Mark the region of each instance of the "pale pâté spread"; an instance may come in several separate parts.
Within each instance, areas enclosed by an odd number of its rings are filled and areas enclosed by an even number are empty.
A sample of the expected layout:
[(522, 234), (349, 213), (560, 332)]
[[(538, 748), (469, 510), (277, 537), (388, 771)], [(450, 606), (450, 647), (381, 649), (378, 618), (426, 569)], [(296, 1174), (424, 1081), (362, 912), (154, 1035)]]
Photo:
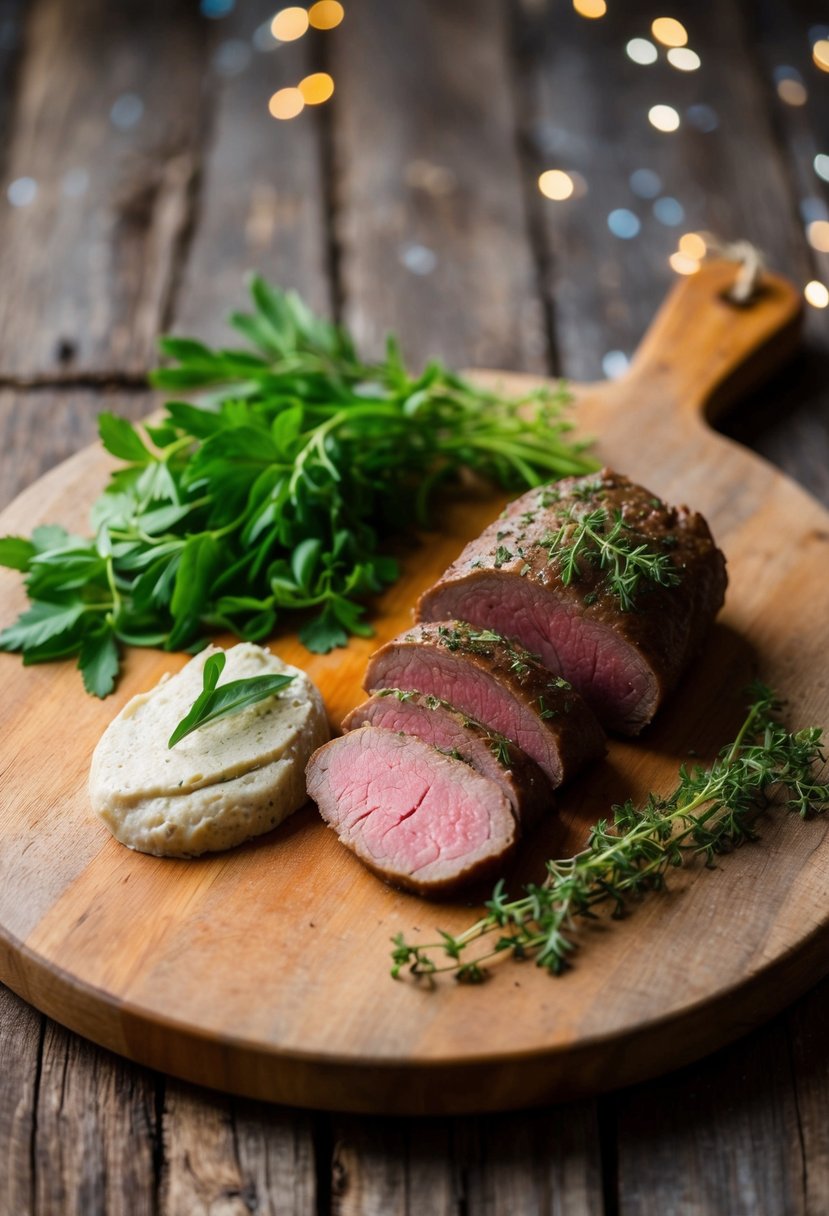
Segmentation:
[(185, 857), (229, 848), (275, 827), (307, 801), (304, 768), (311, 753), (330, 737), (321, 695), (307, 675), (257, 645), (243, 642), (227, 650), (223, 680), (230, 681), (270, 674), (293, 675), (292, 682), (272, 697), (192, 732), (170, 750), (167, 740), (202, 690), (203, 665), (216, 648), (205, 649), (173, 677), (164, 677), (153, 689), (132, 698), (105, 731), (93, 754), (89, 788), (93, 809), (120, 842), (139, 851), (161, 856)]

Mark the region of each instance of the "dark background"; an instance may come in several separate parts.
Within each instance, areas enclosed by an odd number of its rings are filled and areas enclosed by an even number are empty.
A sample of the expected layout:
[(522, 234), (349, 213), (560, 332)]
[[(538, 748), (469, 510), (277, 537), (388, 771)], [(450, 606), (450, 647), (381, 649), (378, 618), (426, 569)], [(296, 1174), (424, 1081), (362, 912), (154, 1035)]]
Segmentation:
[[(253, 266), (344, 321), (370, 351), (394, 328), (413, 365), (436, 353), (458, 366), (484, 365), (592, 378), (620, 372), (674, 276), (669, 260), (682, 235), (706, 229), (726, 240), (748, 238), (800, 286), (828, 282), (829, 75), (813, 62), (812, 44), (829, 37), (827, 4), (796, 0), (671, 0), (666, 5), (609, 0), (606, 16), (588, 21), (564, 0), (346, 0), (343, 25), (278, 47), (267, 32), (276, 4), (118, 0), (0, 0), (0, 500), (94, 437), (96, 413), (107, 407), (140, 419), (153, 403), (144, 385), (158, 333), (171, 328), (212, 341), (226, 337), (221, 317), (243, 300), (242, 272)], [(0, 988), (0, 1214), (209, 1213), (453, 1214), (822, 1214), (829, 1210), (829, 985), (824, 983), (773, 1023), (693, 1068), (615, 1095), (532, 1113), (423, 1122), (307, 1114), (221, 1097), (129, 1065), (72, 1036)], [(829, 311), (807, 305), (804, 353), (727, 421), (727, 428), (829, 502)], [(624, 49), (662, 15), (682, 20), (701, 67), (688, 73), (672, 67), (662, 46), (653, 65), (635, 64)], [(334, 98), (283, 123), (269, 116), (269, 97), (315, 70), (333, 75)], [(537, 177), (547, 169), (563, 169), (577, 185), (572, 198), (556, 202), (541, 196)], [(656, 103), (676, 109), (679, 129), (660, 133), (647, 118)]]

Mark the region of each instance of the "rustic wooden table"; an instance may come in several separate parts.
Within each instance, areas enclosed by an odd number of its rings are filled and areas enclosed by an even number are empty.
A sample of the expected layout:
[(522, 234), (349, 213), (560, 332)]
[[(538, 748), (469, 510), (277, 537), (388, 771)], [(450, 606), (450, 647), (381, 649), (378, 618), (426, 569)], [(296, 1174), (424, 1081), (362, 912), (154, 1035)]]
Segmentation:
[[(0, 206), (0, 502), (94, 437), (96, 413), (106, 407), (139, 419), (153, 404), (144, 382), (158, 332), (171, 328), (219, 340), (224, 312), (241, 301), (241, 273), (252, 265), (344, 320), (370, 350), (394, 328), (414, 365), (433, 353), (454, 362), (599, 378), (629, 354), (673, 276), (667, 260), (682, 232), (705, 229), (750, 239), (799, 284), (829, 279), (829, 255), (810, 247), (804, 224), (829, 219), (829, 78), (811, 62), (810, 43), (827, 17), (824, 0), (675, 0), (663, 7), (685, 23), (703, 64), (695, 73), (631, 62), (624, 45), (648, 32), (652, 6), (612, 3), (601, 21), (579, 18), (568, 0), (347, 0), (343, 26), (277, 48), (267, 33), (274, 0), (148, 0), (0, 0), (0, 156), (7, 199)], [(423, 1122), (309, 1114), (223, 1097), (137, 1068), (78, 1039), (0, 988), (0, 1214), (342, 1213), (528, 1214), (547, 1213), (820, 1214), (829, 1208), (829, 985), (826, 981), (777, 1020), (695, 1067), (621, 1093), (530, 1113)], [(730, 430), (829, 502), (829, 313), (808, 307), (804, 354), (730, 421)], [(334, 100), (287, 123), (268, 116), (270, 94), (321, 68), (336, 80)], [(543, 199), (535, 183), (545, 167), (576, 172), (576, 196), (564, 203)], [(678, 132), (662, 134), (647, 123), (648, 108), (671, 104), (683, 118)], [(630, 240), (614, 235), (606, 220), (615, 208), (634, 212), (642, 229)]]

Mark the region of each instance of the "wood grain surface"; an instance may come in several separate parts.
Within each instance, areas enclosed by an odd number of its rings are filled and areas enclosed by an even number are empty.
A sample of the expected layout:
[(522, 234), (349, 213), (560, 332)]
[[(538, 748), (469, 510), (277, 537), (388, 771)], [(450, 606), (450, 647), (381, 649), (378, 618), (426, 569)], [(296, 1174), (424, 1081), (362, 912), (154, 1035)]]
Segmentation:
[[(585, 955), (572, 975), (557, 983), (537, 969), (501, 965), (491, 983), (479, 988), (440, 983), (435, 991), (388, 979), (388, 941), (396, 930), (419, 942), (433, 939), (435, 923), (454, 932), (471, 918), (467, 905), (436, 906), (388, 889), (342, 849), (309, 807), (276, 832), (229, 854), (184, 863), (136, 855), (119, 846), (91, 816), (85, 787), (89, 758), (103, 727), (126, 700), (184, 660), (155, 651), (133, 651), (116, 695), (102, 704), (85, 696), (69, 664), (22, 669), (14, 656), (2, 656), (6, 695), (0, 715), (6, 765), (0, 895), (0, 975), (9, 986), (66, 1025), (123, 1054), (188, 1079), (247, 1095), (314, 1107), (406, 1113), (450, 1113), (539, 1103), (641, 1078), (703, 1054), (776, 1009), (784, 997), (818, 979), (826, 954), (829, 852), (821, 846), (827, 827), (782, 816), (768, 823), (763, 845), (742, 851), (714, 873), (693, 870), (675, 879), (670, 897), (646, 901), (625, 929), (584, 931)], [(730, 565), (728, 602), (705, 651), (655, 725), (638, 741), (611, 741), (608, 759), (564, 791), (559, 811), (527, 843), (509, 884), (540, 876), (545, 855), (568, 855), (582, 845), (590, 824), (614, 802), (671, 787), (678, 764), (690, 753), (709, 758), (731, 737), (742, 713), (741, 690), (757, 671), (787, 697), (794, 722), (825, 722), (829, 716), (829, 689), (819, 670), (829, 630), (816, 572), (825, 560), (829, 517), (785, 477), (711, 432), (702, 415), (769, 371), (796, 340), (798, 296), (785, 280), (766, 275), (755, 303), (741, 309), (727, 300), (734, 264), (714, 262), (674, 290), (649, 331), (627, 378), (577, 391), (578, 425), (598, 435), (597, 455), (671, 501), (690, 502), (707, 516)], [(326, 656), (310, 656), (293, 636), (277, 636), (274, 649), (316, 679), (334, 725), (360, 698), (365, 661), (375, 646), (406, 627), (416, 597), (496, 512), (500, 499), (450, 503), (441, 533), (427, 536), (405, 559), (403, 578), (378, 602), (375, 635)], [(78, 529), (111, 461), (95, 446), (83, 451), (24, 492), (0, 519), (2, 531), (16, 533), (49, 518)], [(22, 601), (17, 577), (7, 573), (0, 583), (3, 619)], [(529, 380), (494, 371), (483, 378), (517, 391)]]

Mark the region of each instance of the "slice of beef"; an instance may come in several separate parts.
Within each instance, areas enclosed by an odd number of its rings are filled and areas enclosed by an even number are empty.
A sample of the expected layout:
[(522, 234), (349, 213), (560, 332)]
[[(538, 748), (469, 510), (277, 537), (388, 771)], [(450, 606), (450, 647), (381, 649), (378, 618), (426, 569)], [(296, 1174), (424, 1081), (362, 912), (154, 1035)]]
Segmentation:
[[(505, 633), (536, 653), (548, 669), (565, 677), (588, 701), (606, 727), (634, 736), (650, 721), (702, 641), (722, 603), (727, 582), (724, 555), (717, 549), (704, 518), (684, 507), (671, 508), (646, 489), (607, 469), (599, 474), (568, 479), (523, 495), (465, 549), (439, 581), (421, 596), (416, 613), (421, 621), (437, 621), (460, 615), (474, 626)], [(662, 584), (643, 574), (629, 586), (626, 605), (610, 585), (609, 569), (599, 564), (597, 550), (589, 545), (578, 554), (569, 583), (559, 537), (567, 545), (575, 525), (591, 512), (598, 512), (605, 535), (617, 525), (624, 544), (660, 561)]]
[(497, 872), (512, 851), (518, 838), (518, 825), (504, 789), (456, 758), (443, 753), (420, 739), (367, 725), (336, 739), (315, 751), (306, 768), (308, 794), (317, 804), (324, 821), (336, 831), (341, 842), (382, 878), (394, 885), (424, 895), (440, 894)]
[(391, 687), (437, 697), (511, 740), (538, 764), (555, 789), (587, 761), (604, 753), (604, 736), (591, 710), (566, 681), (543, 668), (529, 651), (488, 629), (477, 629), (456, 620), (419, 624), (380, 648), (369, 661), (364, 686), (369, 693)]
[(416, 737), (444, 752), (462, 760), (502, 788), (522, 829), (530, 828), (543, 813), (554, 808), (551, 784), (536, 763), (504, 736), (489, 729), (439, 698), (397, 689), (383, 689), (353, 710), (343, 722), (343, 729), (348, 731), (367, 724)]

